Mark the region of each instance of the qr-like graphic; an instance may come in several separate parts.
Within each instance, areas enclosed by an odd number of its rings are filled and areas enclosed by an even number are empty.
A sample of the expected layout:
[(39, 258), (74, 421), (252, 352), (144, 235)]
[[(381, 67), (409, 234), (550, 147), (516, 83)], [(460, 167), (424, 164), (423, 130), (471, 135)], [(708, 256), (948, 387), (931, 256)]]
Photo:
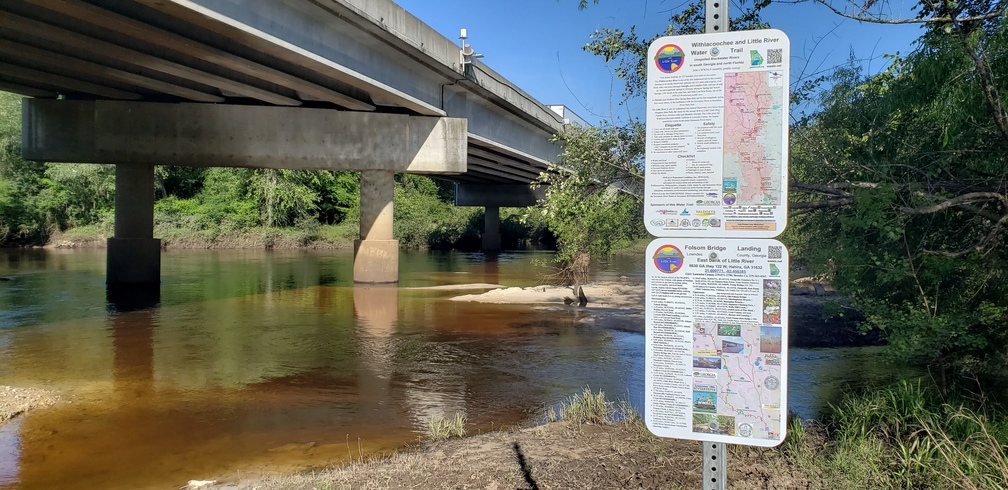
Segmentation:
[(769, 64), (782, 63), (782, 49), (767, 49), (767, 63)]
[(782, 259), (782, 246), (768, 246), (768, 259)]

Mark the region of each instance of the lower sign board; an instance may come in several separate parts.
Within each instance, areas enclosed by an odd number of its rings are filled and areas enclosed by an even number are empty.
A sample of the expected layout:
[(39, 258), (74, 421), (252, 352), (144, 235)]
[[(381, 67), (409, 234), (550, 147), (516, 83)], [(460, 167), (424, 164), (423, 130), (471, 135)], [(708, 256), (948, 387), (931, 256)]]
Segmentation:
[(649, 244), (646, 254), (646, 366), (645, 417), (648, 428), (657, 436), (757, 446), (775, 446), (783, 441), (786, 429), (787, 386), (788, 250), (780, 242), (770, 239), (659, 238)]

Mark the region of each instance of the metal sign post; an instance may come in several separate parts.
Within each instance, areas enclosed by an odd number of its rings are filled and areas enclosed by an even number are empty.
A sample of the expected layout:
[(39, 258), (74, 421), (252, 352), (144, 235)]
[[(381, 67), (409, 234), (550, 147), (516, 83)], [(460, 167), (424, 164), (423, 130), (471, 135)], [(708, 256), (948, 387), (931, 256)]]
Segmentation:
[(721, 490), (727, 488), (727, 444), (772, 447), (781, 444), (786, 433), (788, 296), (789, 253), (777, 239), (787, 225), (787, 187), (789, 40), (783, 31), (772, 29), (730, 32), (728, 0), (706, 0), (706, 28), (703, 34), (660, 37), (649, 45), (646, 168), (643, 218), (645, 226), (655, 238), (645, 251), (645, 422), (653, 435), (702, 441), (702, 489)]
[[(702, 450), (703, 464), (702, 474), (703, 480), (701, 489), (706, 490), (725, 490), (727, 485), (727, 478), (726, 443), (704, 441)], [(707, 0), (705, 8), (706, 19), (705, 28), (706, 34), (725, 32), (730, 31), (729, 0)]]

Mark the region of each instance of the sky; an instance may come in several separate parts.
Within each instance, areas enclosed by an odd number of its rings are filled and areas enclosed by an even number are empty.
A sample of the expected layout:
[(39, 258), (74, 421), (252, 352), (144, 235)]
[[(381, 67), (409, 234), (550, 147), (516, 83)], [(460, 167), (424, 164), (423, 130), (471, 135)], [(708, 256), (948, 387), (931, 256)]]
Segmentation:
[[(664, 30), (671, 14), (687, 4), (687, 0), (604, 0), (579, 12), (576, 0), (395, 0), (398, 4), (449, 39), (458, 40), (460, 28), (467, 28), (470, 43), (476, 52), (485, 56), (480, 60), (544, 104), (563, 104), (593, 125), (603, 121), (624, 121), (630, 117), (643, 118), (646, 103), (643, 98), (623, 103), (623, 85), (603, 59), (582, 50), (596, 29), (607, 27), (627, 30), (636, 25), (638, 36), (647, 39)], [(765, 11), (764, 20), (787, 34), (790, 40), (792, 83), (801, 72), (811, 73), (827, 69), (847, 61), (851, 54), (861, 59), (866, 72), (875, 73), (889, 65), (884, 54), (908, 53), (922, 31), (918, 25), (883, 25), (862, 23), (841, 17), (821, 5), (808, 2), (797, 4), (773, 4)], [(913, 0), (894, 0), (881, 6), (890, 17), (912, 17)], [(731, 12), (741, 12), (736, 0), (732, 0)]]

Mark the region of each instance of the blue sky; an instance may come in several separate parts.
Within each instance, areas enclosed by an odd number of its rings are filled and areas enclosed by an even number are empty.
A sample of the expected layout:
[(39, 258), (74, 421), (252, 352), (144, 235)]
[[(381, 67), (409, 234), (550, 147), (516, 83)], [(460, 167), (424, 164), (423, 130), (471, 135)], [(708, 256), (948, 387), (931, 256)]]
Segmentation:
[[(639, 36), (646, 38), (663, 31), (671, 13), (687, 3), (683, 0), (603, 0), (583, 11), (577, 10), (577, 0), (394, 0), (401, 6), (450, 39), (458, 40), (460, 28), (466, 28), (475, 51), (484, 55), (482, 61), (545, 104), (564, 104), (590, 122), (643, 116), (645, 101), (637, 100), (621, 105), (623, 86), (602, 59), (581, 50), (596, 28), (606, 27), (627, 29), (636, 24)], [(795, 5), (772, 4), (763, 17), (774, 27), (783, 30), (791, 40), (791, 71), (796, 76), (808, 64), (807, 71), (823, 70), (844, 62), (851, 53), (862, 59), (867, 70), (875, 72), (887, 66), (883, 54), (908, 53), (922, 29), (916, 25), (882, 25), (861, 23), (840, 17), (823, 6), (809, 2)], [(892, 17), (906, 17), (915, 1), (894, 0), (885, 6)], [(733, 12), (740, 11), (736, 0), (732, 1)]]

